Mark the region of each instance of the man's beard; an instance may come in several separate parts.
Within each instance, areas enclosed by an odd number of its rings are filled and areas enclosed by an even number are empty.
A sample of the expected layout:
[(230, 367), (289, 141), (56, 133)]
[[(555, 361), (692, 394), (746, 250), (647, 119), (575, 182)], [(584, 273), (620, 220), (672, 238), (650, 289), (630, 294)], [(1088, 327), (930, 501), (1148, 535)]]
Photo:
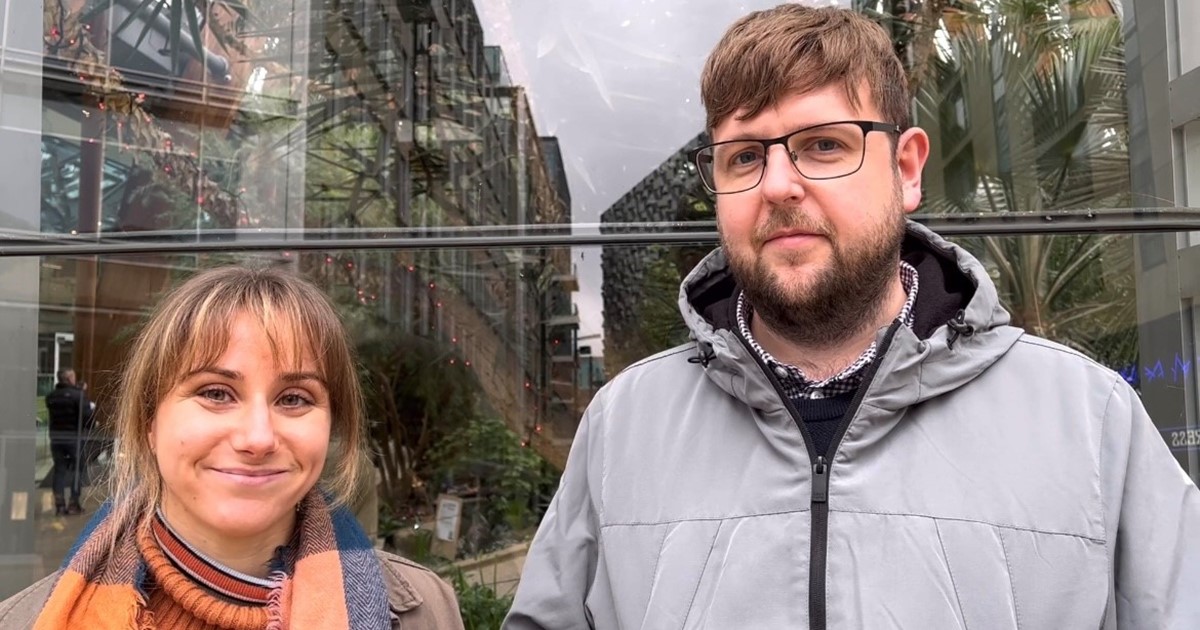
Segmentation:
[[(757, 250), (769, 235), (781, 229), (797, 228), (828, 238), (833, 254), (825, 268), (797, 273), (784, 263), (777, 272), (772, 270), (766, 259), (753, 251), (736, 252), (723, 242), (730, 269), (757, 316), (775, 333), (797, 345), (823, 348), (834, 347), (852, 338), (876, 322), (892, 282), (897, 281), (899, 254), (905, 231), (903, 213), (898, 194), (885, 214), (886, 222), (872, 229), (861, 243), (851, 244), (840, 242), (831, 226), (818, 223), (794, 208), (774, 208), (766, 225), (754, 234), (753, 243)], [(808, 275), (801, 282), (792, 279), (797, 275)]]

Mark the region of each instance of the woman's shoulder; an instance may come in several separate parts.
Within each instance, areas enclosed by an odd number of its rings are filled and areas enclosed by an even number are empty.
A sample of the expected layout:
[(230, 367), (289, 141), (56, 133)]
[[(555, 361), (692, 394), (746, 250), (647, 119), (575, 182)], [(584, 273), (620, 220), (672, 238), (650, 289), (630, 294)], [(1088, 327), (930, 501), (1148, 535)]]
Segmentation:
[(411, 617), (418, 627), (458, 629), (463, 627), (455, 594), (452, 588), (434, 572), (421, 565), (391, 553), (376, 550), (383, 572), (392, 612), (406, 621)]
[(45, 603), (49, 598), (61, 570), (54, 572), (23, 590), (0, 603), (0, 628), (17, 630), (32, 628)]

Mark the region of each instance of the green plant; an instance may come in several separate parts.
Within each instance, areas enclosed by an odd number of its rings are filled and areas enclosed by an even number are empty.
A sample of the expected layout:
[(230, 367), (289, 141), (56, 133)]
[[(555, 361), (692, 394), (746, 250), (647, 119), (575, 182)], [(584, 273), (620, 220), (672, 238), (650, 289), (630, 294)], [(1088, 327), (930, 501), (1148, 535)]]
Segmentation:
[[(421, 481), (428, 479), (433, 470), (428, 450), (444, 436), (475, 417), (479, 388), (473, 374), (449, 344), (413, 335), (396, 335), (393, 326), (386, 322), (370, 320), (355, 321), (353, 317), (347, 317), (350, 329), (356, 331), (360, 361), (360, 377), (365, 395), (367, 412), (372, 424), (371, 435), (382, 477), (382, 500), (400, 509), (408, 505)], [(334, 290), (336, 303), (345, 310), (354, 306), (352, 298), (340, 299)], [(432, 499), (417, 495), (416, 500)]]
[(651, 257), (644, 271), (638, 331), (643, 345), (642, 352), (647, 356), (688, 341), (689, 330), (679, 310), (678, 297), (680, 282), (690, 269), (683, 269), (674, 249), (661, 246), (650, 247)]
[(499, 596), (492, 586), (481, 583), (469, 583), (461, 569), (455, 569), (450, 576), (450, 582), (457, 595), (461, 615), (466, 630), (495, 630), (500, 628), (505, 616), (512, 605), (513, 596)]
[[(916, 124), (929, 129), (935, 140), (923, 210), (935, 214), (959, 213), (1052, 216), (1062, 210), (1093, 214), (1095, 208), (1125, 208), (1133, 204), (1130, 184), (1124, 54), (1121, 20), (1107, 0), (925, 0), (917, 5), (889, 1), (887, 11), (871, 14), (889, 28), (910, 62), (910, 83), (914, 89)], [(966, 237), (958, 241), (984, 263), (1015, 326), (1073, 347), (1113, 366), (1127, 365), (1137, 355), (1133, 243), (1129, 236), (1109, 234), (1039, 235)]]
[(540, 490), (547, 482), (549, 468), (535, 451), (522, 444), (520, 437), (510, 431), (500, 419), (479, 418), (446, 435), (430, 452), (430, 460), (436, 464), (436, 479), (450, 486), (466, 487), (466, 492), (478, 494), (479, 502), (467, 536), (481, 539), (470, 541), (474, 551), (479, 551), (503, 537), (504, 533), (530, 526), (538, 518), (532, 505)]
[(432, 529), (423, 528), (419, 529), (399, 529), (392, 538), (395, 544), (395, 553), (429, 568), (435, 568), (436, 565), (446, 563), (445, 559), (434, 555), (432, 551), (434, 533)]
[(378, 530), (379, 536), (385, 539), (389, 539), (402, 528), (405, 524), (397, 517), (395, 508), (388, 502), (381, 501), (379, 504), (379, 521)]

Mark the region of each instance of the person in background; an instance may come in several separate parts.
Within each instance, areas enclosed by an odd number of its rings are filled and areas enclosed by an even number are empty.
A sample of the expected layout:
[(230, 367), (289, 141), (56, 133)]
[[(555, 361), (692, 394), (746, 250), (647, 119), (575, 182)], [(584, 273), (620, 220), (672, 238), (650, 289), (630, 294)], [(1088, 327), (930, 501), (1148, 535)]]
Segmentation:
[[(463, 628), (453, 590), (432, 572), (397, 556), (376, 551), (346, 506), (364, 474), (365, 431), (360, 388), (347, 334), (333, 308), (320, 290), (295, 275), (280, 270), (235, 267), (199, 272), (159, 303), (132, 347), (116, 397), (114, 430), (121, 450), (111, 477), (111, 499), (97, 512), (58, 571), (0, 604), (0, 628), (120, 628), (197, 630)], [(336, 468), (319, 484), (328, 449), (333, 448)]]
[[(94, 406), (88, 398), (84, 387), (78, 385), (75, 371), (71, 369), (58, 370), (56, 387), (44, 397), (49, 419), (50, 448), (53, 464), (52, 481), (56, 515), (73, 515), (82, 513), (81, 490), (86, 483), (87, 463), (83, 455), (88, 452), (87, 443), (93, 426)], [(66, 494), (69, 485), (70, 495)]]
[(611, 380), (593, 399), (579, 428), (558, 490), (534, 538), (505, 628), (509, 630), (594, 628), (929, 629), (1200, 628), (1200, 493), (1169, 450), (1132, 388), (1119, 375), (1077, 352), (1011, 326), (985, 266), (963, 249), (905, 217), (919, 207), (929, 138), (908, 120), (912, 109), (905, 74), (887, 31), (853, 10), (787, 4), (747, 15), (729, 28), (703, 67), (700, 89), (712, 142), (689, 155), (715, 203), (721, 247), (702, 260), (682, 283), (678, 302), (694, 341), (635, 363)]
[[(82, 486), (86, 488), (96, 480), (92, 472), (102, 456), (106, 457), (106, 463), (110, 454), (111, 446), (106, 432), (100, 424), (100, 416), (97, 412), (97, 403), (92, 399), (89, 404), (92, 418), (90, 425), (86, 430), (81, 452), (82, 466)], [(80, 387), (84, 392), (88, 392), (88, 384), (80, 381)]]

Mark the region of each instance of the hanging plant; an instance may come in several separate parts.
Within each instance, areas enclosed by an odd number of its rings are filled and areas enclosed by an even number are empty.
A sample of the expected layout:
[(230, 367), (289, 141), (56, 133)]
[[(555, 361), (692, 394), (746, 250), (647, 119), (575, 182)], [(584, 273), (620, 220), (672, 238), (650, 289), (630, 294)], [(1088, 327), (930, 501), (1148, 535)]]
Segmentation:
[[(115, 138), (118, 149), (130, 154), (135, 165), (144, 166), (153, 176), (154, 183), (171, 190), (188, 192), (199, 211), (207, 214), (213, 223), (225, 226), (236, 226), (239, 213), (239, 195), (225, 189), (202, 170), (196, 151), (179, 151), (171, 134), (162, 127), (151, 112), (151, 100), (144, 91), (130, 88), (121, 71), (109, 63), (104, 51), (105, 40), (110, 33), (101, 27), (105, 13), (112, 5), (112, 0), (103, 0), (71, 9), (61, 0), (47, 0), (44, 6), (44, 50), (46, 66), (67, 73), (66, 79), (82, 86), (86, 104), (93, 105), (105, 121), (98, 136)], [(244, 48), (218, 20), (200, 19), (219, 4), (245, 16), (245, 6), (236, 2), (207, 2), (203, 0), (138, 0), (127, 17), (111, 31), (112, 35), (131, 27), (137, 17), (143, 18), (143, 31), (138, 35), (137, 46), (146, 38), (152, 22), (164, 11), (169, 12), (168, 29), (171, 59), (178, 59), (185, 29), (190, 33), (190, 41), (200, 59), (204, 59), (202, 32), (210, 32), (223, 45)], [(81, 111), (85, 119), (97, 114), (89, 107)], [(143, 154), (152, 163), (148, 166), (138, 164)]]

